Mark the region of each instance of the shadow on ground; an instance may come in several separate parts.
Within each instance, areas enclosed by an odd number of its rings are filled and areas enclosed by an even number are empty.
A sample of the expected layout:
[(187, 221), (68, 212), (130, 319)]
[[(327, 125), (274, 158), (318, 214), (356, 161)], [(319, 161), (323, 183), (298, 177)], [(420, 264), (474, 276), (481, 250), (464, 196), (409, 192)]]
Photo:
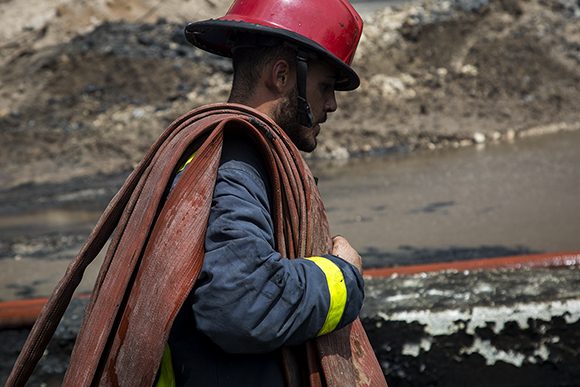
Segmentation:
[(391, 267), (396, 266), (423, 264), (464, 260), (472, 260), (486, 258), (511, 256), (544, 253), (539, 250), (534, 250), (524, 246), (502, 246), (498, 245), (466, 246), (450, 246), (446, 248), (422, 248), (402, 245), (396, 251), (383, 251), (373, 247), (366, 247), (358, 252), (364, 257), (365, 268)]

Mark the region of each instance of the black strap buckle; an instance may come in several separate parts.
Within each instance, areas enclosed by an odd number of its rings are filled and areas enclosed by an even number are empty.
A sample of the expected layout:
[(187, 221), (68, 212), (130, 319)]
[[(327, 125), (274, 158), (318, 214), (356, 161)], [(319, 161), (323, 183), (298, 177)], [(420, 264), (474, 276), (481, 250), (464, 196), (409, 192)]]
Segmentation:
[(308, 64), (306, 56), (299, 52), (297, 56), (297, 78), (298, 100), (298, 118), (300, 125), (310, 128), (314, 126), (314, 121), (312, 113), (306, 97), (307, 83)]

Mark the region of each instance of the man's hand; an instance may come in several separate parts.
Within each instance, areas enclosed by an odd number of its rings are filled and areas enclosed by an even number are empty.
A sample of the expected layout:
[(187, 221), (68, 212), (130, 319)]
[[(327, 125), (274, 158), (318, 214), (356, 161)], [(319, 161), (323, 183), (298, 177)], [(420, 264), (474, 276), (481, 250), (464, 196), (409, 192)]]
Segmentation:
[(344, 237), (340, 236), (336, 236), (332, 238), (333, 243), (332, 254), (350, 263), (356, 267), (362, 275), (362, 261), (360, 256), (357, 252)]

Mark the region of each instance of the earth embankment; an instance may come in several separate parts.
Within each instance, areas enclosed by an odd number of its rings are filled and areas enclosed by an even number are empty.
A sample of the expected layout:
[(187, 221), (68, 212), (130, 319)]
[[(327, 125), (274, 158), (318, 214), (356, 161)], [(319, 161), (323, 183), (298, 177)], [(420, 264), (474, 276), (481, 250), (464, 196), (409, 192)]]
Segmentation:
[[(168, 123), (194, 106), (226, 100), (232, 71), (228, 61), (196, 50), (185, 41), (182, 32), (186, 21), (219, 15), (225, 11), (228, 1), (204, 1), (194, 7), (188, 1), (155, 3), (145, 0), (122, 2), (112, 0), (97, 2), (40, 2), (38, 7), (21, 8), (15, 0), (0, 3), (1, 34), (5, 42), (0, 47), (0, 141), (2, 145), (0, 181), (5, 189), (27, 183), (64, 182), (74, 178), (129, 171)], [(420, 2), (388, 7), (365, 15), (365, 31), (354, 63), (362, 78), (362, 86), (353, 93), (339, 93), (339, 110), (330, 117), (320, 135), (320, 145), (313, 158), (339, 158), (402, 149), (455, 147), (490, 141), (511, 140), (521, 135), (579, 128), (580, 70), (580, 8), (576, 2), (565, 0), (521, 0), (458, 1)]]

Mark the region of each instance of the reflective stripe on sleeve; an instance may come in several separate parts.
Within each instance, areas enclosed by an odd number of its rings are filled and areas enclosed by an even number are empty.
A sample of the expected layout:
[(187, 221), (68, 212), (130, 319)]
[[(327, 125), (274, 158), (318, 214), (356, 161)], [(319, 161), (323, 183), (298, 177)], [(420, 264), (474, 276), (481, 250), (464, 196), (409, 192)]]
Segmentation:
[(177, 172), (177, 173), (182, 172), (185, 168), (194, 158), (196, 154), (196, 152), (194, 152), (186, 161), (180, 168)]
[(159, 373), (159, 377), (157, 382), (156, 387), (175, 387), (176, 384), (175, 379), (170, 348), (168, 344), (166, 344), (163, 354)]
[(343, 274), (340, 268), (335, 263), (328, 259), (323, 257), (311, 257), (307, 259), (313, 262), (322, 270), (326, 277), (330, 296), (330, 304), (324, 325), (318, 333), (318, 336), (326, 334), (334, 330), (340, 321), (342, 317), (345, 308), (347, 297), (347, 290)]

